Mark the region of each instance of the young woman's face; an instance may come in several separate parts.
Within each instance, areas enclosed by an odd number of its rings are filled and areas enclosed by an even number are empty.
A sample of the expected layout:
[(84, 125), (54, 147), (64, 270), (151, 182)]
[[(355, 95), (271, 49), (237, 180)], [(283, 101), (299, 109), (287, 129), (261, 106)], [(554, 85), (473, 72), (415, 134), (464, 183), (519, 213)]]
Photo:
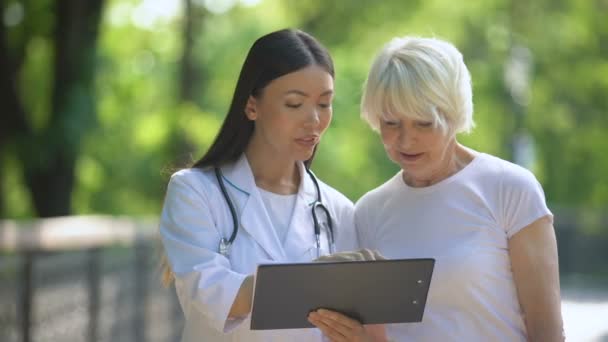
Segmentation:
[(394, 118), (380, 118), (380, 132), (385, 149), (390, 159), (402, 168), (407, 183), (414, 186), (435, 181), (446, 173), (454, 154), (455, 139), (453, 136), (444, 134), (440, 129), (435, 127), (432, 122), (417, 120), (399, 116)]
[(333, 85), (333, 78), (329, 73), (319, 66), (310, 66), (275, 79), (264, 88), (261, 95), (257, 97), (250, 97), (245, 110), (249, 119), (255, 121), (255, 126), (252, 142), (275, 154), (277, 158), (286, 158), (301, 161), (307, 160), (311, 157), (316, 146), (330, 123), (332, 115)]

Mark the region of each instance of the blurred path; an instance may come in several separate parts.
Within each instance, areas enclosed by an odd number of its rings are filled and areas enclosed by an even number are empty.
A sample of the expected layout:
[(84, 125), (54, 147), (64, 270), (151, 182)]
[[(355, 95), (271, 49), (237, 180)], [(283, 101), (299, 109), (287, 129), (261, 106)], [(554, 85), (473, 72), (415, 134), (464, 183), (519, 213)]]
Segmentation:
[(571, 277), (562, 281), (562, 311), (567, 341), (581, 342), (608, 342), (608, 284), (604, 281), (597, 281), (581, 278)]

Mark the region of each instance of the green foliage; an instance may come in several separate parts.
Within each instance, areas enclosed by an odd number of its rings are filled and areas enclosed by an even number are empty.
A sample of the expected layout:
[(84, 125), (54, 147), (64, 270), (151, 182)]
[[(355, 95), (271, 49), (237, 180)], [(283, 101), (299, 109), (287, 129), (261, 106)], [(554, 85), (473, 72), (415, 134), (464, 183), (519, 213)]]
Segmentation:
[[(272, 30), (290, 26), (308, 30), (328, 46), (335, 60), (337, 75), (333, 122), (321, 145), (313, 168), (322, 179), (355, 200), (364, 193), (388, 179), (398, 169), (386, 157), (379, 139), (359, 118), (359, 98), (370, 62), (382, 45), (393, 37), (409, 34), (440, 37), (450, 40), (462, 51), (473, 77), (476, 127), (473, 133), (459, 138), (467, 146), (510, 159), (510, 140), (518, 123), (515, 112), (522, 109), (522, 126), (531, 133), (536, 143), (536, 161), (533, 170), (542, 182), (550, 203), (580, 207), (605, 207), (608, 202), (608, 118), (606, 114), (608, 86), (608, 29), (606, 1), (543, 1), (503, 0), (456, 2), (445, 0), (419, 1), (324, 1), (266, 0), (253, 7), (237, 5), (225, 13), (215, 14), (203, 9), (201, 32), (196, 32), (194, 42), (195, 59), (200, 65), (199, 98), (193, 103), (181, 103), (178, 98), (180, 59), (183, 45), (181, 12), (160, 20), (149, 26), (136, 23), (137, 11), (148, 1), (114, 0), (106, 4), (98, 48), (98, 65), (96, 80), (97, 127), (80, 142), (81, 151), (76, 172), (77, 182), (73, 194), (75, 214), (96, 213), (139, 215), (159, 213), (169, 173), (199, 157), (211, 143), (227, 110), (241, 65), (254, 39)], [(20, 77), (20, 95), (34, 128), (44, 127), (48, 119), (52, 82), (50, 72), (54, 57), (50, 31), (53, 25), (47, 2), (26, 2), (25, 13), (40, 19), (27, 21), (36, 27), (15, 26), (9, 30), (12, 53), (16, 56), (23, 50), (23, 67)], [(529, 103), (518, 109), (505, 86), (504, 71), (512, 43), (527, 46), (533, 56)], [(7, 218), (33, 215), (17, 158), (13, 155), (3, 157), (2, 187)], [(20, 46), (25, 31), (33, 37)], [(88, 123), (74, 121), (75, 128)]]
[(22, 176), (19, 172), (20, 168), (15, 157), (12, 156), (8, 157), (5, 156), (2, 161), (2, 165), (4, 170), (1, 181), (2, 183), (0, 188), (4, 189), (3, 195), (4, 205), (4, 211), (8, 213), (7, 217), (18, 218), (29, 218), (34, 216), (35, 214), (29, 193), (25, 184)]

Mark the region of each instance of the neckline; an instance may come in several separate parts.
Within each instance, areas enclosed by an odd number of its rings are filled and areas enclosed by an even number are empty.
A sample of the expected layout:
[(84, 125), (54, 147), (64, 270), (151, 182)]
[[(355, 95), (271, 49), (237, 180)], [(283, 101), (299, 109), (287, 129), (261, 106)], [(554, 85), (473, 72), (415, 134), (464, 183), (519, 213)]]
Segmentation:
[(476, 152), (476, 154), (472, 160), (465, 166), (462, 169), (446, 178), (434, 184), (428, 186), (422, 187), (413, 187), (407, 184), (403, 179), (403, 170), (400, 170), (395, 176), (397, 182), (408, 191), (414, 193), (418, 193), (420, 194), (433, 192), (460, 178), (464, 177), (467, 173), (471, 172), (470, 170), (483, 159), (484, 159), (486, 154), (482, 152)]
[(261, 194), (266, 195), (272, 197), (283, 199), (288, 199), (294, 197), (295, 197), (299, 194), (297, 192), (292, 194), (280, 194), (269, 191), (257, 186), (257, 188), (260, 193)]

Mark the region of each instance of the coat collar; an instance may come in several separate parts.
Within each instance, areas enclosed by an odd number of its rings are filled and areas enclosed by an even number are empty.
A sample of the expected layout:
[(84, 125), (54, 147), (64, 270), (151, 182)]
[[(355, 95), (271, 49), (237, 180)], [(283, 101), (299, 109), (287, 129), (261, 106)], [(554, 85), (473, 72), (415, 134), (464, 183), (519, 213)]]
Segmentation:
[[(224, 180), (228, 182), (232, 187), (249, 196), (257, 190), (257, 186), (249, 163), (244, 152), (236, 162), (225, 167), (223, 167)], [(301, 197), (311, 201), (307, 203), (311, 203), (317, 198), (317, 194), (315, 186), (312, 180), (307, 174), (303, 163), (299, 162), (298, 164), (299, 172), (302, 178), (298, 191), (298, 197)]]
[(274, 261), (287, 260), (287, 255), (298, 257), (309, 250), (314, 244), (314, 230), (312, 216), (310, 209), (312, 204), (317, 198), (316, 188), (312, 180), (306, 172), (303, 163), (297, 163), (302, 178), (300, 184), (294, 209), (286, 237), (285, 245), (280, 241), (273, 226), (256, 185), (254, 177), (246, 155), (242, 154), (236, 162), (223, 168), (224, 180), (229, 186), (237, 191), (232, 191), (232, 199), (236, 202), (237, 210), (240, 214), (240, 228), (246, 230), (267, 253)]

